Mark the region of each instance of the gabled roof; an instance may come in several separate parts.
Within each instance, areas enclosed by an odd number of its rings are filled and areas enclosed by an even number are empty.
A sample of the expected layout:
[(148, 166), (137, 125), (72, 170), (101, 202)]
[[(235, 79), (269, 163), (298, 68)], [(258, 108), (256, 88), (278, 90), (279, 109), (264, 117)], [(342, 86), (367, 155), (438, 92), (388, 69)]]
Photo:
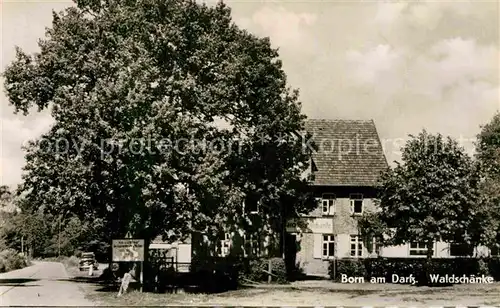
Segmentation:
[(312, 154), (312, 159), (313, 163), (312, 170), (314, 177), (313, 185), (346, 186), (374, 186), (376, 183), (382, 171), (386, 170), (388, 166), (376, 128), (373, 120), (342, 120), (308, 119), (305, 123), (306, 130), (310, 133), (315, 144), (319, 148)]

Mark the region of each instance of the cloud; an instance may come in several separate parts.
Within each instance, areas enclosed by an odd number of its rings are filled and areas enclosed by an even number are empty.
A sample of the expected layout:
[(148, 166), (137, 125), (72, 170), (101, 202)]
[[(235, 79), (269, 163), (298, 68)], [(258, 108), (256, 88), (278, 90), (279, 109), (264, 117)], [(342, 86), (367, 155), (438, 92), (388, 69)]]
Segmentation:
[(441, 41), (432, 46), (426, 54), (419, 55), (414, 62), (411, 70), (410, 87), (413, 91), (422, 93), (436, 99), (445, 99), (446, 92), (456, 88), (477, 88), (477, 85), (482, 84), (478, 87), (484, 88), (486, 84), (495, 87), (498, 85), (498, 69), (499, 55), (497, 47), (492, 45), (483, 46), (478, 44), (473, 40), (467, 40), (460, 38), (449, 38)]
[[(2, 184), (11, 185), (19, 183), (21, 178), (21, 170), (25, 163), (22, 147), (28, 144), (29, 141), (38, 138), (50, 128), (54, 121), (46, 111), (44, 113), (26, 117), (22, 116), (17, 116), (13, 118), (2, 117), (1, 145), (0, 147), (1, 159), (0, 157), (1, 166)], [(4, 107), (2, 109), (8, 109)]]
[[(398, 48), (382, 45), (361, 51), (350, 51), (346, 53), (346, 58), (351, 85), (360, 89), (369, 90), (372, 96), (370, 103), (378, 107), (379, 117), (393, 121), (392, 127), (403, 127), (414, 133), (424, 127), (430, 131), (459, 136), (476, 134), (479, 128), (479, 123), (486, 123), (499, 107), (499, 54), (498, 47), (494, 45), (480, 45), (475, 40), (457, 37), (444, 39), (430, 46), (424, 52), (402, 46)], [(385, 124), (381, 125), (383, 133), (394, 134), (390, 127)]]
[(382, 91), (385, 95), (389, 95), (395, 91), (400, 86), (401, 80), (399, 73), (399, 66), (401, 66), (403, 59), (403, 54), (395, 50), (389, 45), (381, 44), (365, 52), (361, 52), (353, 50), (347, 51), (346, 58), (348, 69), (348, 77), (350, 81), (362, 85), (373, 88), (378, 92)]
[(286, 9), (282, 6), (264, 6), (258, 10), (249, 18), (242, 18), (236, 21), (241, 27), (257, 32), (258, 35), (262, 35), (269, 36), (272, 42), (273, 46), (282, 47), (291, 45), (304, 44), (308, 39), (307, 28), (311, 26), (315, 23), (317, 18), (315, 14), (307, 13), (296, 13)]
[(378, 4), (374, 21), (377, 25), (388, 26), (398, 21), (400, 18), (404, 9), (408, 6), (408, 3), (402, 2), (392, 3), (388, 2), (384, 2)]

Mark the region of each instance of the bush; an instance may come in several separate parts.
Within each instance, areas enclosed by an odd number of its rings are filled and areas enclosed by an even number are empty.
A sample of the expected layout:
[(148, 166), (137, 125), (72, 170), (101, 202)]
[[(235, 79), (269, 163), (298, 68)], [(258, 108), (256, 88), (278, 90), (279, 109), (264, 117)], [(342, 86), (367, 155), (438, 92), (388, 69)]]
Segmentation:
[(205, 258), (202, 260), (194, 260), (191, 264), (189, 277), (183, 278), (183, 283), (195, 286), (201, 291), (213, 293), (226, 291), (229, 290), (235, 290), (238, 286), (238, 282), (239, 274), (243, 267), (242, 259), (234, 258), (223, 258), (217, 257), (215, 258)]
[(367, 273), (364, 262), (358, 259), (347, 259), (345, 260), (339, 260), (336, 262), (330, 262), (329, 267), (329, 275), (335, 280), (340, 280), (341, 275), (344, 274), (350, 277), (366, 277)]
[(281, 258), (272, 258), (270, 259), (258, 259), (250, 260), (241, 274), (240, 278), (248, 279), (248, 280), (256, 282), (264, 282), (268, 281), (268, 276), (269, 262), (271, 262), (271, 272), (273, 275), (271, 281), (275, 283), (287, 283), (287, 273), (285, 261)]
[(496, 281), (500, 281), (500, 258), (496, 257), (498, 258), (493, 258), (489, 259), (488, 265), (488, 269), (489, 273), (495, 280)]
[(79, 265), (79, 260), (76, 256), (72, 256), (70, 257), (65, 259), (63, 262), (67, 267), (78, 267)]
[[(226, 290), (236, 289), (242, 280), (248, 280), (256, 282), (267, 282), (269, 262), (271, 262), (272, 283), (287, 283), (287, 272), (285, 262), (282, 258), (260, 259), (243, 259), (231, 257), (226, 258), (218, 258), (199, 260), (194, 260), (191, 265), (191, 276), (190, 280), (196, 281), (200, 284), (202, 289), (209, 289), (210, 292), (216, 292)], [(212, 290), (215, 285), (221, 286), (216, 290)]]
[[(408, 277), (412, 274), (420, 284), (428, 284), (426, 269), (427, 258), (378, 258), (356, 259), (342, 259), (331, 261), (329, 268), (329, 273), (331, 280), (340, 281), (342, 273), (350, 277), (364, 277), (366, 281), (373, 277), (384, 277), (387, 282), (391, 282), (394, 274), (400, 277)], [(432, 259), (430, 264), (429, 273), (436, 274), (442, 276), (449, 275), (462, 276), (464, 275), (469, 276), (473, 275), (478, 276), (484, 275), (493, 277), (496, 281), (500, 281), (500, 259), (496, 258), (479, 259), (473, 258), (442, 258), (438, 259)]]
[(0, 252), (0, 272), (6, 272), (26, 267), (28, 264), (28, 262), (25, 256), (19, 253), (12, 249), (7, 249)]

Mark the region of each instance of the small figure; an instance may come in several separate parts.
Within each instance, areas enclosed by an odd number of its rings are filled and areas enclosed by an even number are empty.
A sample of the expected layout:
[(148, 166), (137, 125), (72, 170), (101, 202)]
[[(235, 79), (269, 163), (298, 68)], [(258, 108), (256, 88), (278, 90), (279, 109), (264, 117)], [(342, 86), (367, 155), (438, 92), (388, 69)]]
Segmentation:
[(117, 297), (119, 297), (123, 294), (127, 292), (131, 279), (132, 281), (133, 275), (134, 273), (135, 275), (136, 268), (136, 264), (134, 264), (133, 268), (128, 272), (124, 274), (124, 275), (121, 281), (121, 284)]

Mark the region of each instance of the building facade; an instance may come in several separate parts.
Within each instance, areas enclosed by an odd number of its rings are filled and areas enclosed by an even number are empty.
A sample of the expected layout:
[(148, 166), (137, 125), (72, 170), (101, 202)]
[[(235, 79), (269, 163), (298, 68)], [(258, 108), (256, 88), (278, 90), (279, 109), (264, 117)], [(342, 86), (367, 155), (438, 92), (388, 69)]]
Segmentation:
[[(312, 158), (309, 171), (313, 177), (311, 188), (318, 205), (312, 212), (297, 219), (288, 221), (286, 229), (296, 240), (296, 263), (308, 275), (327, 275), (329, 261), (335, 258), (366, 257), (370, 254), (361, 240), (359, 234), (357, 221), (366, 211), (375, 211), (376, 185), (379, 176), (388, 166), (374, 122), (370, 121), (308, 119), (306, 123), (306, 131), (312, 135), (312, 140), (316, 148), (312, 153)], [(372, 244), (377, 247), (377, 242)]]
[[(373, 120), (333, 120), (311, 119), (306, 121), (306, 129), (312, 136), (312, 140), (317, 148), (313, 151), (310, 165), (306, 175), (312, 175), (311, 190), (317, 202), (317, 207), (306, 215), (286, 222), (286, 246), (295, 246), (292, 253), (295, 257), (295, 262), (307, 275), (327, 276), (330, 260), (346, 258), (389, 257), (426, 257), (427, 247), (424, 243), (412, 243), (397, 246), (381, 247), (375, 239), (366, 247), (359, 234), (358, 221), (365, 213), (377, 211), (377, 182), (382, 172), (388, 168), (382, 145)], [(218, 239), (210, 241), (207, 236), (193, 233), (189, 239), (178, 243), (164, 243), (158, 238), (149, 246), (153, 250), (162, 250), (165, 255), (179, 263), (188, 264), (198, 255), (226, 257), (232, 254), (249, 257), (277, 255), (269, 251), (279, 245), (279, 235), (272, 232), (267, 224), (269, 217), (264, 217), (255, 202), (243, 202), (244, 225), (227, 226)], [(442, 258), (464, 256), (464, 248), (443, 242), (435, 242), (433, 249), (433, 257)], [(473, 256), (486, 256), (490, 254), (490, 250), (484, 247), (478, 247), (473, 250)], [(251, 231), (252, 236), (246, 237), (244, 230)]]
[[(313, 151), (311, 165), (309, 171), (314, 176), (310, 186), (318, 205), (313, 211), (296, 219), (287, 221), (286, 230), (296, 242), (296, 263), (307, 275), (327, 276), (330, 260), (346, 258), (389, 257), (425, 257), (427, 250), (426, 243), (409, 243), (405, 245), (381, 247), (374, 238), (369, 249), (359, 236), (358, 220), (364, 213), (377, 211), (376, 199), (377, 195), (376, 185), (382, 171), (386, 170), (388, 166), (376, 128), (373, 121), (339, 120), (329, 120), (311, 119), (306, 121), (306, 130), (310, 133), (317, 148)], [(443, 242), (435, 242), (433, 249), (433, 257), (446, 258), (464, 256), (466, 248)], [(472, 256), (487, 256), (491, 251), (485, 247), (475, 247), (472, 252)]]

